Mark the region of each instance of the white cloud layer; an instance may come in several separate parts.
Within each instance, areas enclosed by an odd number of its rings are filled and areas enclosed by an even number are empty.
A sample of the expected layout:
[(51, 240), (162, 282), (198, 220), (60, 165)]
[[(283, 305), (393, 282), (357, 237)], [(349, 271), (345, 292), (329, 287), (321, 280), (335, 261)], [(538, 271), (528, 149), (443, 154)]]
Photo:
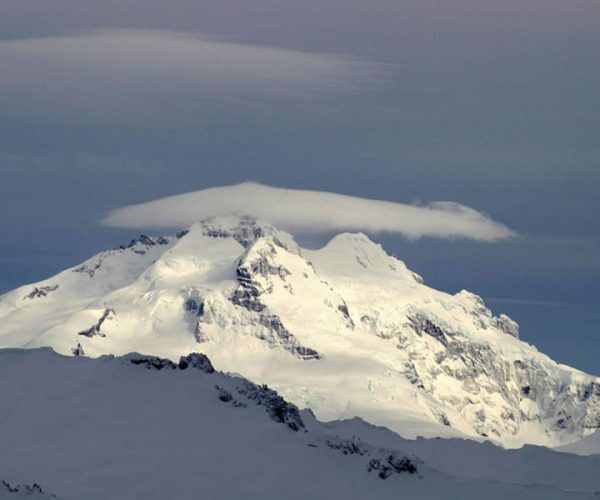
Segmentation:
[(169, 197), (113, 210), (101, 221), (106, 225), (125, 228), (146, 229), (184, 228), (201, 219), (226, 215), (249, 215), (268, 222), (279, 228), (292, 232), (358, 231), (398, 233), (412, 240), (424, 237), (447, 238), (461, 238), (491, 242), (509, 238), (514, 235), (513, 231), (476, 210), (454, 202), (434, 202), (425, 206), (420, 206), (362, 198), (326, 192), (277, 188), (254, 183), (244, 183), (236, 185), (212, 188)]
[(0, 41), (1, 93), (12, 101), (18, 100), (20, 112), (30, 108), (51, 110), (61, 116), (66, 112), (98, 112), (98, 108), (110, 107), (110, 117), (120, 110), (127, 112), (143, 106), (159, 107), (163, 111), (172, 107), (174, 102), (183, 102), (187, 106), (220, 101), (232, 102), (318, 99), (355, 94), (368, 89), (383, 73), (382, 66), (338, 55), (312, 53), (220, 41), (198, 36), (167, 31), (122, 29), (97, 31), (73, 35)]

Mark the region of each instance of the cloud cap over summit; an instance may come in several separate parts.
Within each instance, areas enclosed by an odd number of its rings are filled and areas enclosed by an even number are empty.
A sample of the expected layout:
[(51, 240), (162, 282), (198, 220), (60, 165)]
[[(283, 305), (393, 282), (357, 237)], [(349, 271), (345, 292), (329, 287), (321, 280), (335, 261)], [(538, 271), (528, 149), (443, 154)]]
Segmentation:
[(235, 185), (211, 188), (168, 197), (148, 202), (115, 209), (102, 220), (103, 224), (114, 227), (131, 228), (150, 228), (157, 229), (186, 227), (201, 219), (227, 215), (246, 215), (258, 218), (290, 232), (360, 231), (396, 233), (413, 240), (424, 237), (443, 238), (460, 238), (491, 242), (511, 238), (515, 233), (504, 225), (493, 220), (488, 216), (469, 207), (454, 202), (438, 201), (423, 206), (363, 198), (327, 192), (278, 188), (250, 182)]

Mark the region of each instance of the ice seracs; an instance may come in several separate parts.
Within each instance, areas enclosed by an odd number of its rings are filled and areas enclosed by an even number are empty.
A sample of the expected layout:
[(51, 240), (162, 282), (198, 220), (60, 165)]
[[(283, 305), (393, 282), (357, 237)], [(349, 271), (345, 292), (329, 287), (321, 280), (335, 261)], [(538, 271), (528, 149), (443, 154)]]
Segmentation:
[(319, 419), (328, 420), (358, 416), (374, 424), (384, 425), (406, 437), (427, 436), (464, 436), (492, 440), (510, 447), (530, 443), (557, 445), (575, 441), (600, 427), (600, 380), (557, 363), (519, 339), (518, 324), (505, 315), (494, 316), (479, 296), (463, 291), (453, 295), (427, 287), (422, 278), (363, 234), (340, 234), (319, 250), (301, 249), (291, 235), (251, 218), (234, 216), (200, 221), (172, 238), (144, 236), (116, 250), (104, 252), (49, 279), (17, 289), (0, 297), (0, 347), (50, 347), (63, 354), (97, 356), (135, 351), (177, 360), (182, 354), (202, 350), (220, 370), (238, 373), (257, 383), (267, 383), (293, 403), (313, 410)]

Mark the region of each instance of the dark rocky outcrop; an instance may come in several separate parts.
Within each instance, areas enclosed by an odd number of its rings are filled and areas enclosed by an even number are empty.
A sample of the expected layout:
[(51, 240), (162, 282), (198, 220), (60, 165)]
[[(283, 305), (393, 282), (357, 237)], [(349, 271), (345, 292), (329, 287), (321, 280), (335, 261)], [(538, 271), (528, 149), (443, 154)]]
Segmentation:
[(500, 330), (505, 333), (519, 339), (519, 327), (518, 323), (513, 320), (505, 314), (501, 314), (497, 317), (492, 317), (492, 324)]
[(0, 492), (4, 491), (8, 493), (21, 494), (20, 496), (34, 496), (43, 495), (51, 498), (55, 498), (55, 496), (47, 493), (43, 490), (39, 484), (35, 483), (31, 484), (24, 484), (12, 485), (8, 482), (4, 480), (0, 480)]
[(138, 366), (143, 366), (148, 369), (158, 371), (165, 369), (168, 370), (185, 370), (189, 368), (198, 370), (208, 374), (214, 374), (215, 370), (211, 362), (207, 356), (201, 353), (191, 353), (185, 356), (182, 356), (177, 364), (170, 360), (155, 356), (143, 355), (135, 353), (130, 353), (123, 358), (130, 364)]
[(81, 343), (78, 342), (76, 346), (70, 350), (75, 357), (84, 356), (85, 354), (84, 350), (81, 344)]
[[(349, 440), (337, 438), (338, 439), (326, 439), (324, 445), (329, 448), (340, 452), (344, 455), (352, 455), (369, 457), (370, 459), (366, 467), (368, 472), (376, 471), (380, 479), (386, 479), (393, 475), (403, 473), (415, 474), (419, 471), (414, 461), (410, 458), (396, 451), (379, 448), (375, 448), (354, 439)], [(317, 447), (314, 443), (312, 446)]]
[(85, 330), (78, 332), (78, 335), (84, 336), (90, 338), (96, 336), (105, 337), (105, 334), (101, 330), (103, 323), (110, 318), (116, 316), (114, 309), (106, 308), (96, 324)]
[(128, 355), (126, 358), (130, 364), (137, 366), (142, 366), (149, 370), (159, 371), (164, 369), (169, 370), (175, 370), (180, 369), (178, 365), (171, 361), (166, 359), (154, 356), (146, 356), (138, 355), (132, 354), (134, 355)]
[(215, 370), (209, 358), (205, 355), (201, 353), (191, 353), (186, 356), (183, 356), (180, 358), (178, 366), (180, 370), (184, 370), (190, 368), (197, 369), (204, 372), (204, 373), (211, 374), (215, 372)]
[(102, 256), (100, 256), (97, 261), (93, 264), (89, 265), (90, 264), (84, 264), (74, 269), (73, 268), (73, 272), (79, 273), (86, 274), (92, 279), (95, 275), (96, 271), (101, 268), (102, 264)]
[[(132, 249), (136, 253), (142, 255), (146, 254), (147, 248), (159, 245), (167, 245), (171, 243), (170, 239), (162, 236), (154, 237), (143, 234), (137, 238), (132, 240), (126, 245), (122, 245), (118, 248), (121, 250), (125, 250)], [(147, 247), (145, 249), (141, 247)]]
[(431, 336), (440, 342), (443, 346), (448, 347), (449, 339), (450, 334), (446, 333), (443, 329), (426, 317), (417, 314), (408, 318), (415, 332), (420, 336), (424, 333)]
[(413, 462), (408, 457), (400, 455), (394, 452), (381, 458), (373, 459), (369, 462), (367, 469), (369, 472), (374, 471), (378, 471), (378, 476), (382, 479), (386, 479), (395, 474), (406, 473), (413, 474), (417, 473), (417, 468)]
[(260, 223), (254, 218), (250, 216), (244, 216), (239, 218), (234, 226), (229, 226), (221, 224), (218, 220), (207, 220), (200, 222), (203, 228), (203, 232), (206, 236), (214, 238), (231, 238), (238, 242), (241, 246), (247, 249), (255, 242), (259, 239), (268, 236), (278, 246), (290, 250), (286, 244), (278, 234), (278, 231), (266, 224)]
[(297, 407), (284, 399), (275, 391), (269, 388), (265, 385), (257, 385), (242, 378), (236, 387), (238, 394), (242, 395), (248, 400), (265, 407), (271, 419), (279, 423), (282, 423), (294, 431), (305, 429), (305, 425), (300, 415)]
[(48, 296), (46, 295), (58, 289), (60, 285), (50, 285), (48, 286), (36, 287), (28, 294), (23, 298), (31, 299)]

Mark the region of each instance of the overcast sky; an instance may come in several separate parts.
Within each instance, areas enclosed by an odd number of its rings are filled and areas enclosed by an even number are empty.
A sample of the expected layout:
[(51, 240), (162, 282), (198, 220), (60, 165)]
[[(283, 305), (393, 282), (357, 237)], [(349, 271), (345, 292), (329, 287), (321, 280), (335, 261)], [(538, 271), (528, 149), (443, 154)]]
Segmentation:
[[(292, 0), (173, 0), (169, 1), (2, 0), (0, 10), (0, 292), (48, 276), (96, 252), (126, 242), (139, 231), (101, 226), (98, 221), (114, 208), (186, 192), (249, 181), (281, 187), (322, 191), (422, 206), (441, 200), (462, 204), (513, 230), (518, 236), (493, 242), (433, 238), (407, 239), (400, 234), (372, 235), (433, 285), (453, 293), (464, 287), (483, 296), (495, 312), (506, 312), (522, 324), (522, 337), (558, 360), (600, 375), (600, 227), (600, 2), (596, 0), (418, 0)], [(303, 236), (306, 244), (319, 245), (328, 235)]]

